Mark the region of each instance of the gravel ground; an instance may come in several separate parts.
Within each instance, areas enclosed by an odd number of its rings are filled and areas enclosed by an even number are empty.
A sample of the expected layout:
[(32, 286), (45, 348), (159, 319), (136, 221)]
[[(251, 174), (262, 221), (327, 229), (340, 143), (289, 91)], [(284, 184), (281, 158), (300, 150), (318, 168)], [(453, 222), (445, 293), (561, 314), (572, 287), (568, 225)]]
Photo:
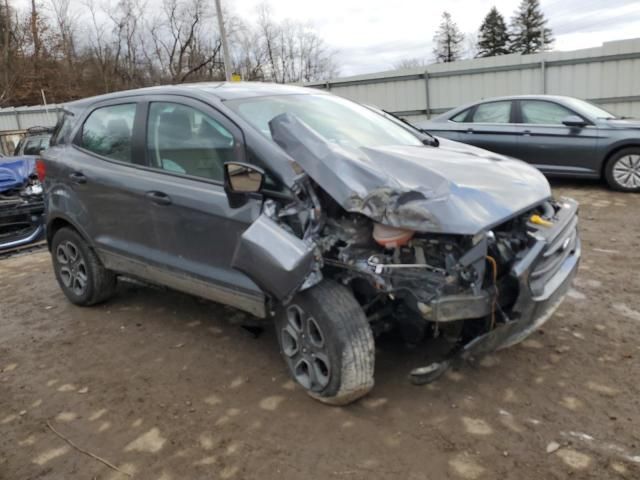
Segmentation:
[(104, 305), (86, 309), (69, 305), (55, 283), (47, 251), (0, 259), (0, 479), (138, 478), (143, 479), (418, 479), (481, 479), (640, 478), (640, 221), (640, 196), (610, 192), (597, 183), (564, 183), (555, 185), (556, 193), (580, 200), (583, 261), (573, 289), (553, 319), (521, 345), (484, 358), (478, 365), (467, 365), (429, 386), (417, 387), (406, 382), (408, 370), (425, 362), (425, 350), (408, 351), (391, 338), (378, 342), (375, 388), (368, 397), (346, 408), (326, 407), (310, 399), (288, 379), (271, 328), (258, 337), (233, 323), (243, 316), (233, 310), (176, 293), (127, 284), (120, 286), (118, 296)]

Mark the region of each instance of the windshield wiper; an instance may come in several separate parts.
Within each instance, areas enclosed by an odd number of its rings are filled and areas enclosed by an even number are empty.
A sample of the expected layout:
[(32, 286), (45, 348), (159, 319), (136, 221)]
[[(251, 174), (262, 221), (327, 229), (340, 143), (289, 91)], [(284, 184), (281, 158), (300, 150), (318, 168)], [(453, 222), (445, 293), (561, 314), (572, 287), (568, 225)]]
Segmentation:
[(439, 140), (434, 136), (427, 131), (421, 130), (416, 127), (412, 124), (406, 120), (386, 110), (382, 110), (382, 112), (409, 126), (409, 127), (423, 135), (430, 137), (430, 144), (435, 147), (439, 147)]

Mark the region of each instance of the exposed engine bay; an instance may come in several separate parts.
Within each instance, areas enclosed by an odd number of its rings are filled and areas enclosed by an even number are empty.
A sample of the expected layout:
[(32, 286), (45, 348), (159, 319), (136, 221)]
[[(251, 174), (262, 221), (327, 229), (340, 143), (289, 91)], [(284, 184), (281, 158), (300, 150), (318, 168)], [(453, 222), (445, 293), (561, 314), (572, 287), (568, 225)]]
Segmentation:
[(305, 266), (312, 257), (317, 261), (313, 273), (300, 288), (307, 288), (325, 277), (333, 278), (351, 287), (368, 315), (375, 331), (384, 331), (397, 326), (401, 328), (407, 341), (417, 344), (427, 332), (429, 322), (433, 322), (431, 328), (436, 334), (443, 324), (467, 319), (483, 319), (490, 323), (504, 321), (518, 294), (517, 284), (507, 276), (515, 263), (523, 258), (536, 242), (536, 233), (552, 225), (558, 212), (565, 207), (557, 202), (546, 201), (487, 232), (472, 236), (421, 233), (376, 223), (362, 215), (345, 212), (322, 192), (314, 196), (319, 205), (302, 214), (293, 206), (279, 209), (274, 201), (268, 200), (265, 212), (283, 228), (302, 237), (307, 244)]

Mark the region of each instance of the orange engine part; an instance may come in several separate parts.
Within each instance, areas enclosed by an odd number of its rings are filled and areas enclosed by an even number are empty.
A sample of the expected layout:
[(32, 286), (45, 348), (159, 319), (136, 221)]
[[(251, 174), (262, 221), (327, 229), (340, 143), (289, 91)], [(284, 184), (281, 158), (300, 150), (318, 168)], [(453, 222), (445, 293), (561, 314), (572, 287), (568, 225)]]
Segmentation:
[(415, 232), (411, 230), (397, 228), (375, 223), (373, 229), (373, 238), (379, 245), (389, 249), (400, 247), (406, 245), (413, 237)]

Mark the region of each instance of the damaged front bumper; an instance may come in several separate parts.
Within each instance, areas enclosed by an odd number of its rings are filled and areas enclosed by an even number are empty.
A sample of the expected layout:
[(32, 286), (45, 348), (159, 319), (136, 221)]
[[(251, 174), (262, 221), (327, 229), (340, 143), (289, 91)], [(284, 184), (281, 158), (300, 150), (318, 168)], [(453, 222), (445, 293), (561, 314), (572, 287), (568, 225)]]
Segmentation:
[(36, 199), (22, 200), (2, 200), (0, 203), (0, 251), (21, 247), (42, 239), (45, 231), (43, 219), (44, 205), (41, 196)]
[(518, 317), (500, 325), (489, 332), (476, 338), (462, 348), (459, 354), (465, 358), (474, 357), (500, 349), (512, 346), (522, 341), (545, 323), (550, 318), (560, 305), (565, 297), (577, 272), (580, 258), (580, 243), (578, 238), (575, 250), (566, 259), (550, 282), (544, 294), (540, 296), (534, 296), (529, 287), (526, 275), (519, 276), (519, 281), (521, 293), (512, 311)]
[(413, 383), (420, 384), (428, 383), (436, 379), (453, 365), (462, 361), (474, 359), (491, 352), (512, 346), (522, 341), (548, 321), (563, 301), (577, 273), (581, 254), (581, 245), (577, 230), (577, 204), (571, 202), (564, 217), (549, 231), (541, 233), (527, 255), (512, 267), (510, 274), (518, 283), (519, 295), (504, 322), (498, 324), (491, 330), (454, 349), (443, 361), (415, 369), (410, 374), (410, 379)]

